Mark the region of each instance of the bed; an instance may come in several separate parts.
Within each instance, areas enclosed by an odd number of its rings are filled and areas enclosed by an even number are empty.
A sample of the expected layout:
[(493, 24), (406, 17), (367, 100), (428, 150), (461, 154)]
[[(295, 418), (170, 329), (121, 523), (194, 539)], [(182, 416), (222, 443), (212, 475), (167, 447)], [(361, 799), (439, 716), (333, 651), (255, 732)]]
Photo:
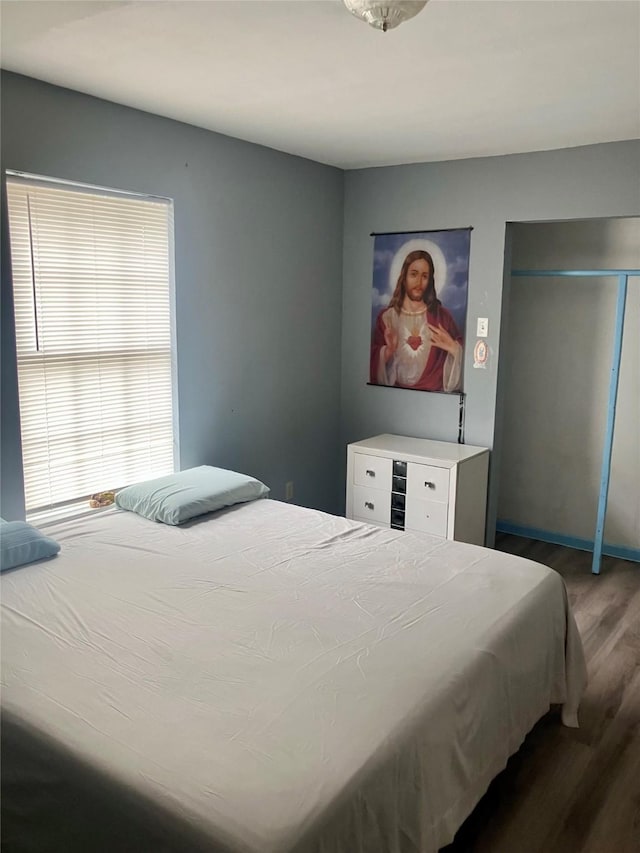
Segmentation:
[(46, 531), (63, 545), (59, 556), (2, 575), (3, 849), (7, 851), (98, 851), (142, 853), (431, 853), (447, 843), (538, 719), (555, 703), (562, 705), (563, 723), (573, 726), (586, 677), (582, 649), (561, 576), (539, 564), (484, 548), (370, 526), (272, 500), (256, 500), (172, 528), (117, 509), (51, 526)]

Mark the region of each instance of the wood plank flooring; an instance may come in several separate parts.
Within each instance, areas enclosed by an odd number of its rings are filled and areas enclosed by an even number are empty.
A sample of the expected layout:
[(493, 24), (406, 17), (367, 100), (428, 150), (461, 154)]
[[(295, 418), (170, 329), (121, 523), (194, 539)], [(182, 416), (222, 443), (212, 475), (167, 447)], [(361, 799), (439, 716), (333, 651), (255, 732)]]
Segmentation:
[(579, 714), (580, 729), (562, 727), (557, 713), (552, 712), (540, 721), (457, 834), (453, 843), (442, 850), (447, 853), (640, 853), (640, 565), (604, 556), (600, 577), (591, 574), (591, 554), (515, 536), (499, 535), (496, 548), (550, 565), (564, 577), (587, 657), (589, 681)]

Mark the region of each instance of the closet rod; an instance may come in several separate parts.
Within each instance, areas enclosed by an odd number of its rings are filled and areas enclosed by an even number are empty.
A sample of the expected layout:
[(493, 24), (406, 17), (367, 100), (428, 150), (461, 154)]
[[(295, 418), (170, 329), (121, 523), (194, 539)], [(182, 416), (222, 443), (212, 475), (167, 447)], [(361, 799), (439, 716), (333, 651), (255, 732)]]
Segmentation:
[(511, 275), (523, 277), (560, 277), (564, 276), (575, 277), (617, 277), (622, 274), (629, 276), (640, 276), (640, 269), (605, 269), (601, 270), (512, 270)]
[(511, 275), (522, 277), (618, 277), (618, 286), (614, 345), (610, 379), (607, 423), (604, 443), (597, 517), (592, 566), (592, 573), (596, 575), (600, 573), (606, 511), (607, 506), (616, 411), (619, 371), (620, 367), (628, 278), (640, 276), (640, 269), (605, 269), (601, 270), (512, 270)]

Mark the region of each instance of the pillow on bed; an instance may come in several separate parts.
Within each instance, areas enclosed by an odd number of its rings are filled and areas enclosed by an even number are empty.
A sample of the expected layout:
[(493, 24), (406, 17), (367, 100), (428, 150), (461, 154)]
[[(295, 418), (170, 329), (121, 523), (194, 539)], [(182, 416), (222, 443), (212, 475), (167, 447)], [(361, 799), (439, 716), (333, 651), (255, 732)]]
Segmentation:
[(261, 482), (246, 475), (209, 466), (200, 466), (155, 479), (146, 481), (124, 488), (116, 494), (115, 503), (119, 508), (132, 511), (147, 518), (175, 526), (197, 516), (239, 503), (250, 501), (267, 496), (270, 490)]
[(39, 530), (24, 521), (9, 521), (0, 520), (0, 571), (3, 571), (53, 556), (60, 551), (60, 545), (54, 540), (46, 536)]

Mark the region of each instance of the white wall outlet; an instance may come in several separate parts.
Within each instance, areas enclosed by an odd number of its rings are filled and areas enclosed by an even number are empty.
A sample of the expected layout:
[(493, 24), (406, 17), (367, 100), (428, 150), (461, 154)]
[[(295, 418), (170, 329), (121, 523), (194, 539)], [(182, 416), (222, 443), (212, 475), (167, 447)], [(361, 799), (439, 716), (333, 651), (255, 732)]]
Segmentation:
[(285, 485), (285, 501), (292, 501), (294, 494), (294, 485), (293, 481), (288, 481)]
[(488, 337), (488, 318), (482, 318), (478, 317), (477, 320), (477, 337)]

